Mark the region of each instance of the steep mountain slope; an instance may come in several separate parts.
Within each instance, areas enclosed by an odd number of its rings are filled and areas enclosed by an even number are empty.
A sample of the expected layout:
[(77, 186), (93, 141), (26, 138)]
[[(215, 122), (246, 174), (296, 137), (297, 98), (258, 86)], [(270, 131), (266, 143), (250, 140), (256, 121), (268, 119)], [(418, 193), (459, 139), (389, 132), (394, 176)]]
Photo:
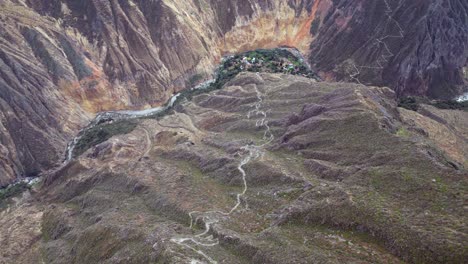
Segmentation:
[(468, 2), (456, 0), (445, 1), (441, 0), (427, 1), (404, 1), (383, 0), (381, 1), (337, 1), (337, 8), (324, 15), (317, 30), (318, 36), (312, 43), (310, 52), (312, 61), (317, 68), (327, 73), (331, 71), (334, 78), (367, 84), (388, 86), (393, 88), (399, 96), (406, 95), (426, 95), (437, 98), (454, 99), (454, 94), (458, 94), (467, 89), (468, 29), (467, 25), (468, 15)]
[[(468, 174), (453, 164), (468, 162), (466, 145), (460, 145), (458, 140), (466, 142), (466, 116), (460, 111), (426, 109), (435, 113), (432, 118), (396, 107), (394, 92), (387, 88), (369, 87), (357, 84), (327, 83), (290, 75), (242, 73), (217, 91), (196, 96), (189, 102), (182, 103), (166, 116), (142, 119), (131, 133), (114, 137), (90, 149), (75, 160), (46, 176), (41, 187), (30, 196), (26, 195), (7, 210), (2, 211), (0, 229), (1, 261), (8, 263), (33, 263), (40, 259), (47, 263), (351, 263), (400, 263), (404, 261), (419, 263), (461, 263), (467, 257), (466, 218), (463, 206)], [(445, 133), (456, 140), (440, 141), (438, 131)], [(451, 151), (461, 147), (460, 153)]]
[(369, 1), (294, 0), (230, 1), (200, 0), (188, 1), (164, 0), (153, 1), (139, 0), (87, 0), (83, 1), (65, 0), (5, 0), (0, 2), (0, 92), (2, 121), (0, 163), (0, 184), (4, 185), (19, 176), (32, 176), (60, 160), (67, 141), (98, 111), (128, 108), (143, 108), (163, 103), (176, 91), (186, 88), (211, 76), (222, 55), (257, 48), (268, 48), (284, 45), (294, 46), (304, 53), (314, 67), (327, 79), (344, 80), (376, 85), (389, 85), (400, 95), (413, 94), (449, 97), (466, 88), (466, 77), (462, 70), (467, 60), (467, 4), (462, 0), (404, 1), (389, 0)]

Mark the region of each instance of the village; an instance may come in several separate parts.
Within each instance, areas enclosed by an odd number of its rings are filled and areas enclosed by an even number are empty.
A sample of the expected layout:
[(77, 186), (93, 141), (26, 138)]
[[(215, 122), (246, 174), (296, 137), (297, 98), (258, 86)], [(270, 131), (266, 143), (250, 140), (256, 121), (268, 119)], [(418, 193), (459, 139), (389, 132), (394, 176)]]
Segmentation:
[(259, 72), (280, 73), (298, 75), (310, 78), (319, 78), (316, 74), (310, 70), (302, 59), (297, 57), (289, 51), (285, 49), (275, 49), (271, 50), (258, 50), (246, 52), (238, 55), (227, 57), (223, 63), (222, 72), (226, 73), (231, 72), (240, 72), (242, 71)]

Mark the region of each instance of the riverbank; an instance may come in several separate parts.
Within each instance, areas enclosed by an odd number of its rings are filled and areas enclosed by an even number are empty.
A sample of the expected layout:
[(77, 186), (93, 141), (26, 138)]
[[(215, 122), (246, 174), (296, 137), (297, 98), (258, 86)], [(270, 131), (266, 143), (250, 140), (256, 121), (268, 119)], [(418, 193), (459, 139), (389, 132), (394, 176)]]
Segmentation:
[(145, 118), (159, 118), (169, 113), (178, 104), (185, 100), (190, 100), (193, 96), (222, 88), (223, 85), (243, 71), (256, 72), (282, 73), (302, 76), (320, 81), (318, 75), (312, 71), (310, 67), (305, 61), (298, 50), (290, 48), (276, 48), (278, 49), (267, 50), (263, 49), (246, 52), (224, 58), (215, 73), (215, 78), (204, 82), (190, 89), (181, 92), (172, 96), (164, 106), (142, 110), (135, 110), (109, 111), (100, 113), (91, 121), (89, 125), (82, 129), (75, 138), (72, 139), (68, 145), (65, 157), (65, 163), (79, 156), (91, 147), (101, 143), (113, 136), (121, 134), (126, 134), (132, 131), (137, 125), (138, 119)]
[[(302, 55), (297, 49), (284, 47), (270, 50), (263, 49), (255, 50), (224, 57), (214, 74), (215, 78), (208, 80), (197, 85), (190, 89), (182, 91), (172, 96), (165, 105), (148, 109), (138, 110), (131, 110), (109, 111), (98, 113), (95, 118), (91, 120), (87, 126), (81, 129), (73, 139), (68, 143), (64, 156), (64, 164), (79, 156), (85, 152), (90, 148), (103, 142), (115, 135), (131, 133), (141, 119), (152, 118), (160, 118), (170, 113), (174, 107), (185, 100), (191, 100), (193, 96), (222, 88), (224, 84), (231, 80), (241, 72), (258, 72), (281, 73), (304, 76), (318, 81), (320, 80), (317, 74), (313, 72)], [(12, 188), (18, 184), (23, 184), (19, 182), (10, 185), (0, 190), (5, 191)], [(14, 192), (16, 196), (18, 192)], [(29, 178), (32, 180), (36, 178)]]

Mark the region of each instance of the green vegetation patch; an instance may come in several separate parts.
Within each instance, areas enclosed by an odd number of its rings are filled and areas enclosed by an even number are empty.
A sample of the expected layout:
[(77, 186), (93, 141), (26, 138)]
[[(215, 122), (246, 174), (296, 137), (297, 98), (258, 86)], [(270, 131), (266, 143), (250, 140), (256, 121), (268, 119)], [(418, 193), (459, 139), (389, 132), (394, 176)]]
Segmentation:
[(421, 104), (426, 104), (431, 105), (440, 109), (460, 110), (464, 111), (468, 111), (468, 101), (463, 102), (459, 102), (455, 100), (431, 100), (427, 98), (419, 97), (413, 97), (406, 97), (399, 99), (398, 106), (406, 109), (414, 111), (418, 111)]
[(402, 127), (398, 129), (396, 133), (397, 136), (406, 138), (411, 136), (411, 134), (406, 128)]
[(0, 201), (7, 199), (22, 193), (25, 191), (30, 189), (31, 188), (29, 184), (25, 182), (21, 182), (21, 183), (11, 185), (6, 188), (2, 189), (0, 189)]
[(107, 123), (98, 125), (86, 131), (85, 135), (82, 135), (75, 147), (73, 154), (74, 157), (80, 156), (82, 154), (88, 149), (109, 139), (113, 136), (123, 134), (127, 134), (133, 131), (138, 124), (138, 120), (123, 120), (121, 121), (116, 121), (112, 123)]
[(10, 198), (18, 196), (24, 192), (31, 189), (31, 187), (28, 183), (24, 182), (20, 182), (20, 183), (10, 185), (6, 188), (0, 189), (0, 211), (4, 209), (8, 206), (10, 199)]
[(417, 111), (419, 108), (419, 102), (417, 102), (416, 98), (412, 97), (407, 97), (400, 99), (400, 101), (398, 103), (398, 107), (400, 107), (413, 111)]
[(448, 101), (437, 101), (431, 104), (432, 105), (438, 108), (442, 109), (446, 109), (459, 110), (468, 111), (468, 101), (463, 102), (459, 102), (454, 100), (450, 100)]

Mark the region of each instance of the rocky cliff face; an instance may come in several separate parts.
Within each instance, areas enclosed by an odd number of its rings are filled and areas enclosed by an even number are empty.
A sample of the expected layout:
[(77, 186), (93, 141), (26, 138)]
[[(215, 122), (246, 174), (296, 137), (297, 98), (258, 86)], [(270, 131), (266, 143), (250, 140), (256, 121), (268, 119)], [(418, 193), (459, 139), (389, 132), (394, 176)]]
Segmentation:
[(294, 46), (303, 52), (318, 71), (327, 79), (346, 80), (369, 84), (390, 85), (400, 94), (426, 94), (434, 96), (449, 96), (466, 83), (460, 71), (466, 66), (467, 48), (466, 10), (468, 5), (463, 1), (362, 1), (300, 0), (225, 1), (203, 0), (186, 1), (88, 0), (84, 1), (62, 0), (45, 1), (37, 0), (5, 0), (1, 3), (0, 20), (0, 90), (2, 122), (0, 163), (1, 185), (16, 177), (33, 175), (59, 161), (68, 139), (98, 111), (127, 108), (142, 108), (163, 103), (171, 94), (194, 84), (210, 76), (222, 55), (255, 48), (267, 48), (283, 45)]
[(424, 95), (437, 98), (453, 99), (455, 94), (467, 89), (467, 79), (466, 72), (468, 53), (468, 29), (466, 25), (468, 17), (468, 4), (464, 1), (455, 0), (445, 1), (405, 1), (384, 0), (380, 1), (335, 1), (334, 9), (322, 15), (316, 30), (318, 35), (311, 45), (310, 56), (316, 68), (322, 70), (326, 75), (330, 74), (332, 78), (377, 85), (385, 85), (393, 88), (399, 96), (408, 95)]

